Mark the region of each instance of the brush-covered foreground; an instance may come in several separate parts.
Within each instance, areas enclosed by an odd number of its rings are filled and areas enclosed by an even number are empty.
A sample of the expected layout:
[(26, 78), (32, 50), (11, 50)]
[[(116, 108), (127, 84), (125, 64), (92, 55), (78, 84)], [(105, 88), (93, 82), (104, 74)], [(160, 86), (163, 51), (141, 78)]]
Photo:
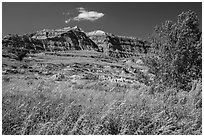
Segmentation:
[(141, 63), (140, 56), (129, 59), (117, 60), (103, 56), (95, 52), (89, 52), (83, 51), (79, 52), (52, 54), (51, 53), (30, 55), (21, 62), (7, 58), (3, 58), (2, 99), (2, 134), (7, 135), (56, 135), (60, 134), (71, 135), (75, 134), (84, 135), (91, 134), (132, 135), (153, 135), (158, 134), (167, 135), (173, 135), (202, 134), (202, 88), (201, 81), (195, 81), (190, 92), (173, 89), (169, 89), (160, 85), (154, 85), (153, 75), (148, 73), (148, 68)]

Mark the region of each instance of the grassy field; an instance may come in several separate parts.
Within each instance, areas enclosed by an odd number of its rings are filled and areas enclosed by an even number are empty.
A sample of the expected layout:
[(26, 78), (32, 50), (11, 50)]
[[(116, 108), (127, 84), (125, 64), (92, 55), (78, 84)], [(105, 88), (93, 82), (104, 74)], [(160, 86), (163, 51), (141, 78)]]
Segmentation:
[[(198, 135), (202, 135), (202, 88), (201, 81), (195, 81), (190, 92), (166, 88), (161, 85), (149, 84), (141, 81), (149, 81), (148, 76), (139, 71), (141, 69), (147, 69), (146, 66), (138, 65), (133, 62), (132, 67), (136, 70), (132, 75), (132, 71), (124, 67), (126, 63), (122, 60), (116, 61), (106, 58), (101, 58), (101, 55), (95, 53), (85, 52), (82, 53), (76, 52), (70, 53), (63, 53), (63, 55), (33, 55), (21, 62), (3, 58), (2, 97), (2, 134), (7, 135), (87, 135), (91, 134), (98, 135), (160, 135), (185, 135), (189, 134)], [(113, 81), (118, 77), (125, 79), (129, 76), (136, 80), (131, 82), (121, 81)], [(101, 79), (100, 77), (108, 74), (109, 79)], [(123, 72), (124, 68), (129, 72)], [(123, 73), (126, 77), (121, 75)]]

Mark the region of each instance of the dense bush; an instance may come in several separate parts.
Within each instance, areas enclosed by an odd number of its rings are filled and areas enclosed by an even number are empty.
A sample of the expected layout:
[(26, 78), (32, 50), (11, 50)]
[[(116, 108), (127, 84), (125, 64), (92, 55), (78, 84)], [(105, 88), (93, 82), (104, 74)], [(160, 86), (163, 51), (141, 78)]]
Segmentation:
[(152, 72), (157, 75), (157, 78), (167, 85), (172, 85), (178, 87), (176, 88), (189, 89), (190, 87), (188, 87), (189, 82), (196, 79), (201, 78), (202, 64), (202, 38), (201, 33), (198, 27), (199, 26), (198, 22), (198, 18), (195, 12), (189, 11), (188, 12), (184, 12), (179, 15), (176, 24), (171, 21), (167, 21), (160, 26), (155, 27), (154, 32), (151, 37), (152, 45), (151, 43), (152, 52), (157, 56), (151, 56), (146, 59), (146, 64), (150, 67)]

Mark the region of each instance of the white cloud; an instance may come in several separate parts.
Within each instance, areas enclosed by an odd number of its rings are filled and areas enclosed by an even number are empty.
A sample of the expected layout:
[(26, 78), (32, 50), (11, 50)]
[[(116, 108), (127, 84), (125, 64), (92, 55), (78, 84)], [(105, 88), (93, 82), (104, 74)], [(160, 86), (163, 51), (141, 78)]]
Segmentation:
[(104, 14), (103, 13), (99, 13), (95, 11), (83, 11), (85, 12), (81, 12), (78, 16), (73, 18), (73, 20), (79, 21), (83, 20), (87, 20), (94, 21), (104, 16)]
[(79, 13), (78, 15), (72, 18), (67, 19), (65, 22), (65, 23), (69, 23), (71, 20), (76, 21), (88, 20), (89, 21), (94, 21), (104, 16), (104, 15), (105, 14), (94, 11), (86, 11), (85, 8), (81, 7), (77, 8), (77, 9)]

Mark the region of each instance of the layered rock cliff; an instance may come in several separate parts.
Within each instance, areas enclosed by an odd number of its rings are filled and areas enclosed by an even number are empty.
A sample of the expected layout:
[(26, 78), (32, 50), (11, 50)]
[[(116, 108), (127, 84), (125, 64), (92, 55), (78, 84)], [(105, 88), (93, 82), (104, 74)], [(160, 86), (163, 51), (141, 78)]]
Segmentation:
[(112, 56), (117, 58), (124, 57), (129, 57), (130, 55), (134, 55), (134, 53), (147, 53), (149, 48), (149, 44), (145, 41), (134, 38), (130, 38), (126, 37), (118, 36), (99, 30), (86, 33), (81, 29), (77, 27), (67, 27), (62, 29), (46, 29), (29, 34), (21, 35), (8, 35), (4, 37), (2, 41), (3, 48), (3, 56), (7, 53), (17, 55), (22, 52), (31, 53), (36, 53), (48, 51), (54, 52), (58, 51), (79, 50), (93, 50), (99, 52), (103, 52), (107, 55)]
[(89, 38), (86, 35), (83, 31), (77, 27), (73, 27), (73, 28), (68, 27), (68, 28), (52, 30), (46, 29), (39, 31), (35, 33), (22, 35), (8, 35), (4, 37), (2, 41), (3, 49), (4, 53), (6, 51), (11, 53), (15, 53), (21, 51), (26, 51), (32, 53), (36, 53), (46, 51), (56, 51), (77, 50), (92, 50), (99, 51), (99, 49), (97, 45)]
[(105, 52), (107, 51), (123, 52), (141, 53), (147, 53), (149, 48), (149, 43), (147, 41), (139, 40), (135, 38), (125, 37), (120, 36), (116, 36), (112, 34), (106, 33), (104, 31), (98, 30), (99, 31), (95, 31), (87, 33), (87, 37), (88, 35), (91, 40), (92, 40), (99, 46), (100, 50)]

